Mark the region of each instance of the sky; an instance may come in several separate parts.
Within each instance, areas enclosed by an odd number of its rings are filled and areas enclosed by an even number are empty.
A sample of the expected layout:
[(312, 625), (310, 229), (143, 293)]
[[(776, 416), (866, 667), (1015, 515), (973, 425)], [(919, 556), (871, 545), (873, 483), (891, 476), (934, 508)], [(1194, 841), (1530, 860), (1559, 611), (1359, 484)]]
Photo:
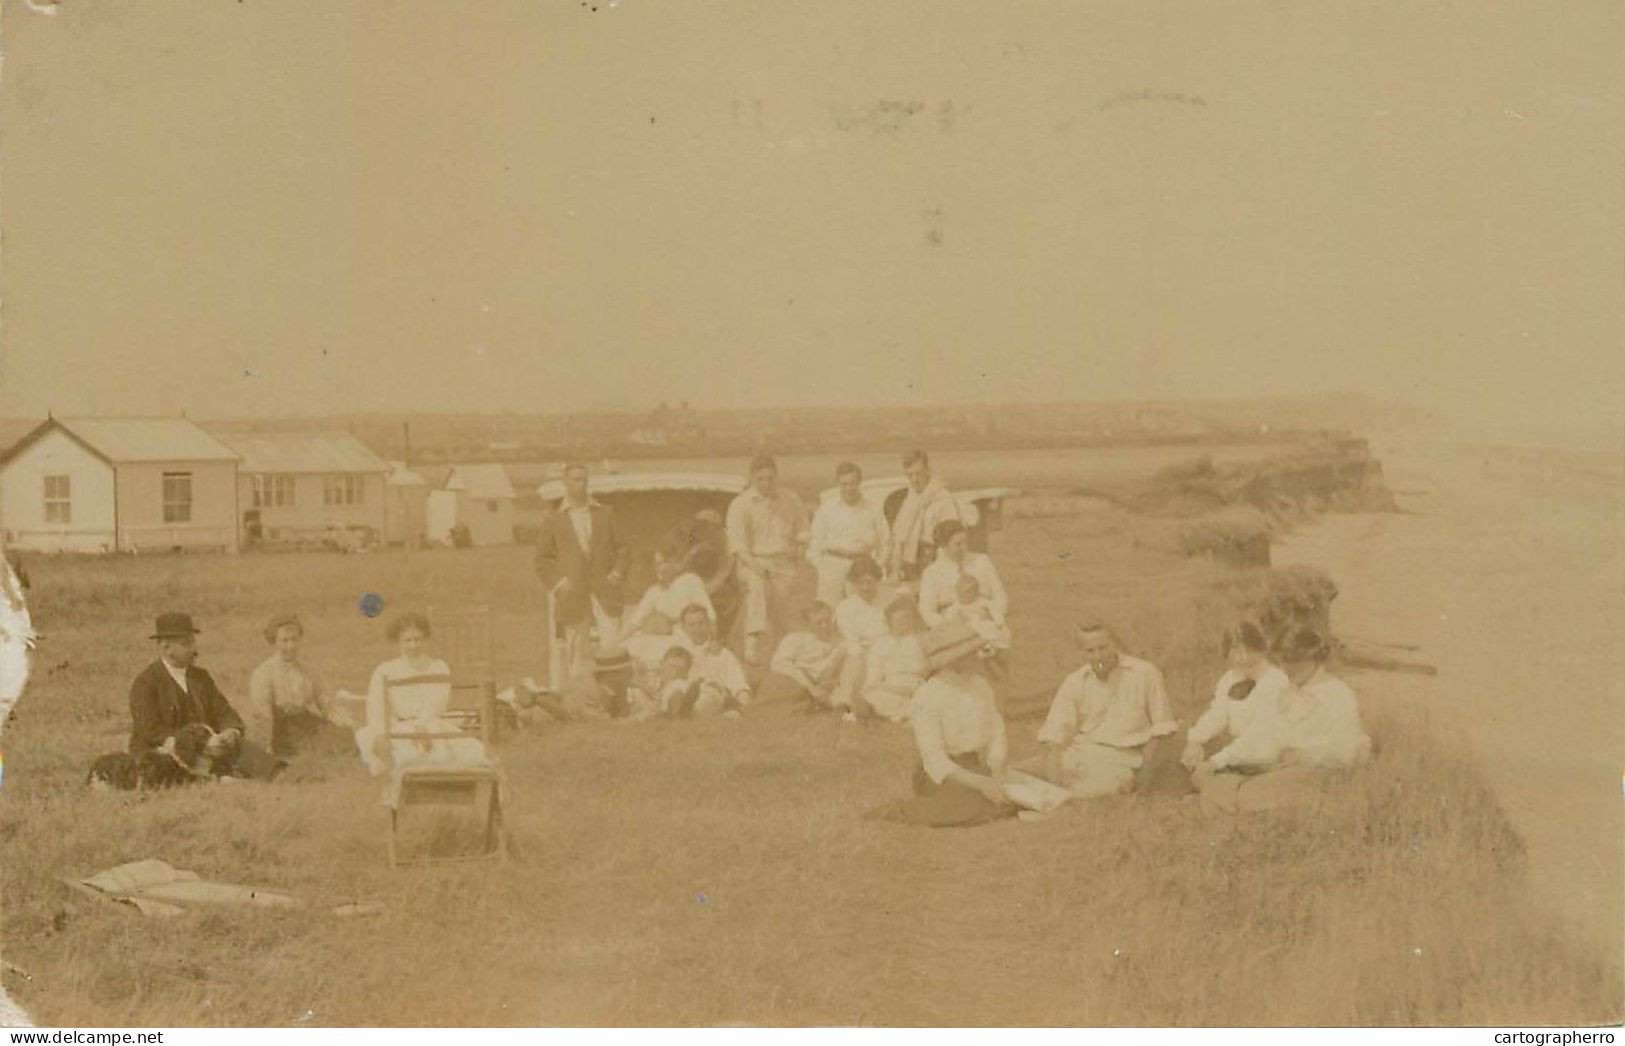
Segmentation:
[(644, 409), (662, 400), (720, 407), (1177, 399), (1350, 390), (1431, 406), (1461, 418), (1521, 423), (1625, 417), (1625, 183), (1624, 7), (1610, 0), (1550, 4), (1370, 2), (691, 2), (687, 0), (484, 0), (480, 5), (319, 0), (61, 0), (49, 16), (18, 0), (0, 0), (0, 416), (172, 413), (214, 418), (359, 412)]

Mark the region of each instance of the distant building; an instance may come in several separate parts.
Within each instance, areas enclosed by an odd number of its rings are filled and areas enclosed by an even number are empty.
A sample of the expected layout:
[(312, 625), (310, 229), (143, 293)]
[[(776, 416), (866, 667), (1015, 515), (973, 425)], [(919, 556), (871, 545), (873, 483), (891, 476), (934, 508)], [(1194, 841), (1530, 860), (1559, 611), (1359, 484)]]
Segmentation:
[(389, 470), (384, 482), (384, 498), (385, 508), (384, 541), (389, 544), (403, 544), (410, 548), (418, 547), (423, 540), (425, 528), (425, 512), (429, 486), (422, 476), (406, 467), (404, 462), (388, 461)]
[(10, 547), (26, 550), (90, 552), (238, 548), (238, 453), (184, 418), (52, 419), (43, 422), (18, 441), (0, 462), (0, 523)]
[(382, 541), (386, 510), (384, 481), (389, 470), (386, 462), (352, 435), (341, 432), (252, 434), (224, 438), (241, 459), (238, 469), (238, 502), (243, 527), (242, 544), (320, 541), (337, 532), (345, 536), (344, 544)]
[(477, 546), (513, 543), (516, 494), (505, 469), (499, 464), (453, 465), (440, 489), (429, 493), (426, 506), (426, 534), (429, 540), (455, 544), (456, 528), (466, 527), (470, 544)]

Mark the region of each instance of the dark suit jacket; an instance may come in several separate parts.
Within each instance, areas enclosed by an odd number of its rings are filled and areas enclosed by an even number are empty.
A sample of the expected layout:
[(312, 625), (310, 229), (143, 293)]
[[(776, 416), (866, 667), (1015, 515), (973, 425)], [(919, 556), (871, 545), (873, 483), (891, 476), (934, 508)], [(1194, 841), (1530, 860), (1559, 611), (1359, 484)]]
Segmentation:
[[(594, 501), (589, 508), (592, 525), (590, 548), (583, 549), (563, 505), (546, 517), (541, 528), (535, 562), (537, 573), (550, 590), (562, 576), (571, 578), (573, 591), (558, 593), (555, 605), (557, 623), (574, 625), (590, 619), (591, 613), (588, 594), (596, 597), (609, 614), (618, 614), (623, 606), (622, 584), (627, 574), (630, 560), (630, 550), (623, 540), (611, 509)], [(611, 582), (608, 578), (611, 573), (620, 574), (621, 582)]]
[(160, 660), (155, 661), (139, 674), (132, 685), (129, 696), (132, 725), (130, 751), (137, 754), (159, 746), (182, 726), (196, 722), (205, 723), (217, 732), (232, 728), (243, 730), (243, 720), (232, 708), (207, 671), (193, 665), (186, 673), (188, 691), (182, 691)]

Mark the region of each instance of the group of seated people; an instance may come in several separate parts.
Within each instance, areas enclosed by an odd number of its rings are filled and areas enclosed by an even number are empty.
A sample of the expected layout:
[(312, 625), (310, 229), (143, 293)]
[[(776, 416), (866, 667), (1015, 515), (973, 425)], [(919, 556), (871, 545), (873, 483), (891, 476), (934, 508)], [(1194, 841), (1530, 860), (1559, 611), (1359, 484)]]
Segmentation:
[(124, 789), (158, 788), (207, 780), (274, 779), (297, 753), (357, 754), (374, 775), (415, 766), (484, 764), (490, 757), (479, 738), (466, 735), (448, 713), (452, 695), (450, 668), (427, 652), (432, 626), (423, 614), (405, 611), (390, 622), (386, 631), (398, 654), (375, 668), (364, 697), (327, 689), (300, 658), (303, 624), (293, 615), (275, 617), (263, 631), (274, 652), (250, 675), (249, 692), (253, 731), (226, 698), (209, 672), (196, 664), (200, 631), (187, 613), (161, 613), (152, 636), (159, 656), (136, 677), (129, 694), (132, 729), (127, 751), (105, 755), (94, 761), (88, 778), (93, 785)]
[[(911, 486), (894, 528), (863, 494), (857, 466), (840, 466), (837, 492), (803, 528), (794, 494), (778, 489), (772, 459), (753, 462), (752, 486), (730, 509), (727, 525), (712, 524), (656, 550), (653, 583), (629, 611), (610, 599), (629, 563), (608, 510), (586, 496), (585, 469), (566, 475), (580, 498), (561, 508), (554, 537), (579, 552), (577, 583), (556, 588), (581, 594), (591, 661), (559, 687), (541, 687), (527, 680), (504, 693), (521, 721), (581, 722), (740, 716), (753, 707), (780, 706), (911, 725), (920, 759), (913, 796), (874, 815), (931, 826), (971, 824), (1023, 811), (1040, 816), (1064, 802), (1132, 791), (1152, 742), (1180, 733), (1157, 667), (1124, 652), (1111, 627), (1097, 622), (1076, 626), (1083, 664), (1061, 681), (1037, 738), (1041, 753), (1012, 766), (992, 686), (1006, 675), (1011, 644), (1005, 588), (991, 558), (969, 549), (967, 528), (922, 453), (905, 460)], [(248, 689), (257, 729), (253, 736), (207, 672), (195, 665), (198, 631), (187, 614), (161, 614), (153, 636), (160, 655), (132, 685), (130, 751), (98, 759), (91, 780), (120, 787), (154, 786), (201, 778), (275, 777), (295, 751), (353, 751), (377, 775), (415, 765), (486, 763), (491, 754), (447, 719), (452, 685), (448, 665), (429, 655), (430, 621), (410, 611), (392, 618), (387, 634), (399, 654), (374, 670), (364, 699), (327, 690), (299, 659), (303, 629), (296, 617), (277, 617), (264, 630), (273, 652), (254, 672)], [(1292, 628), (1273, 638), (1256, 622), (1241, 622), (1225, 635), (1229, 665), (1206, 712), (1189, 727), (1180, 757), (1206, 806), (1233, 812), (1288, 803), (1317, 771), (1358, 763), (1370, 751), (1352, 691), (1325, 671), (1330, 640), (1315, 628)], [(694, 569), (694, 537), (714, 544), (723, 534), (742, 574), (795, 549), (818, 574), (818, 597), (801, 609), (799, 627), (784, 630), (764, 664), (727, 646), (715, 604), (722, 571)], [(746, 635), (763, 641), (782, 614), (786, 596), (764, 572), (746, 587)]]
[[(654, 580), (629, 611), (622, 609), (619, 589), (633, 564), (620, 540), (612, 511), (591, 497), (585, 466), (566, 467), (564, 499), (543, 528), (536, 565), (555, 602), (556, 642), (577, 669), (572, 680), (542, 688), (528, 680), (511, 691), (516, 705), (567, 723), (618, 717), (641, 719), (657, 715), (737, 715), (752, 702), (835, 710), (848, 722), (866, 718), (906, 721), (912, 696), (924, 678), (923, 630), (946, 620), (964, 621), (985, 639), (996, 671), (1003, 669), (1011, 641), (1004, 586), (990, 558), (970, 549), (963, 507), (931, 473), (928, 456), (916, 450), (903, 458), (908, 480), (893, 523), (863, 488), (861, 470), (851, 462), (837, 466), (835, 486), (808, 520), (798, 495), (780, 485), (774, 460), (763, 456), (751, 462), (749, 487), (729, 506), (726, 522), (705, 536), (695, 527), (677, 529), (654, 551)], [(811, 566), (817, 598), (797, 613), (799, 628), (788, 624), (797, 576)], [(739, 650), (728, 649), (734, 615), (721, 613), (723, 597), (742, 614)], [(677, 663), (685, 664), (694, 696), (673, 698)], [(696, 548), (709, 553), (710, 569), (698, 565)]]
[[(1101, 623), (1078, 624), (1075, 636), (1085, 663), (1061, 682), (1037, 737), (1040, 753), (1018, 764), (1010, 763), (1005, 728), (988, 675), (988, 656), (981, 638), (959, 623), (947, 622), (928, 632), (925, 641), (928, 678), (912, 699), (912, 724), (920, 762), (914, 778), (914, 796), (871, 812), (878, 818), (932, 826), (963, 826), (1015, 815), (1038, 817), (1067, 802), (1133, 791), (1151, 743), (1179, 733), (1158, 668), (1124, 652), (1111, 627)], [(1204, 808), (1229, 813), (1287, 807), (1311, 797), (1325, 773), (1362, 763), (1371, 749), (1352, 690), (1326, 670), (1330, 640), (1314, 627), (1294, 626), (1269, 643), (1258, 623), (1242, 621), (1225, 635), (1230, 665), (1216, 687), (1212, 704), (1188, 730), (1181, 758)]]

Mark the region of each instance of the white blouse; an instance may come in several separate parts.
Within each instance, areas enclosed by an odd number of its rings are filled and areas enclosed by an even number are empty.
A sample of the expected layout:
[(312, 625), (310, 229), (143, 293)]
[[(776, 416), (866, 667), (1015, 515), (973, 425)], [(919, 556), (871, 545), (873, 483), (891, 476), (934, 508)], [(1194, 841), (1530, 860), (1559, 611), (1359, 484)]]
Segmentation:
[(1000, 619), (1004, 618), (1008, 609), (1007, 595), (997, 571), (989, 557), (984, 554), (967, 551), (961, 564), (955, 562), (942, 553), (922, 573), (920, 580), (919, 609), (927, 625), (934, 626), (941, 620), (944, 611), (956, 601), (955, 585), (962, 572), (977, 578), (981, 598), (987, 599)]
[(683, 610), (694, 603), (703, 606), (714, 623), (716, 617), (712, 603), (701, 579), (695, 573), (683, 573), (674, 578), (670, 585), (662, 586), (657, 582), (649, 587), (627, 621), (629, 631), (638, 631), (652, 614), (658, 612), (667, 618), (674, 626), (680, 621)]
[(861, 656), (873, 643), (889, 635), (885, 617), (885, 608), (888, 602), (888, 595), (883, 592), (878, 594), (874, 603), (868, 603), (856, 594), (849, 595), (840, 602), (835, 611), (836, 626), (845, 643), (849, 654)]
[[(1235, 740), (1241, 738), (1252, 725), (1275, 712), (1280, 694), (1290, 688), (1290, 682), (1278, 667), (1266, 663), (1255, 676), (1232, 669), (1223, 673), (1216, 684), (1212, 702), (1191, 728), (1187, 735), (1188, 741), (1204, 744), (1228, 731)], [(1240, 700), (1230, 697), (1230, 688), (1247, 679), (1253, 679), (1255, 684), (1251, 692)]]
[(997, 708), (991, 684), (981, 674), (946, 671), (939, 672), (920, 687), (913, 699), (910, 712), (917, 747), (926, 773), (937, 784), (943, 783), (957, 766), (953, 757), (974, 754), (982, 757), (989, 769), (996, 773), (1004, 766), (1007, 754), (1007, 741), (1004, 721)]

